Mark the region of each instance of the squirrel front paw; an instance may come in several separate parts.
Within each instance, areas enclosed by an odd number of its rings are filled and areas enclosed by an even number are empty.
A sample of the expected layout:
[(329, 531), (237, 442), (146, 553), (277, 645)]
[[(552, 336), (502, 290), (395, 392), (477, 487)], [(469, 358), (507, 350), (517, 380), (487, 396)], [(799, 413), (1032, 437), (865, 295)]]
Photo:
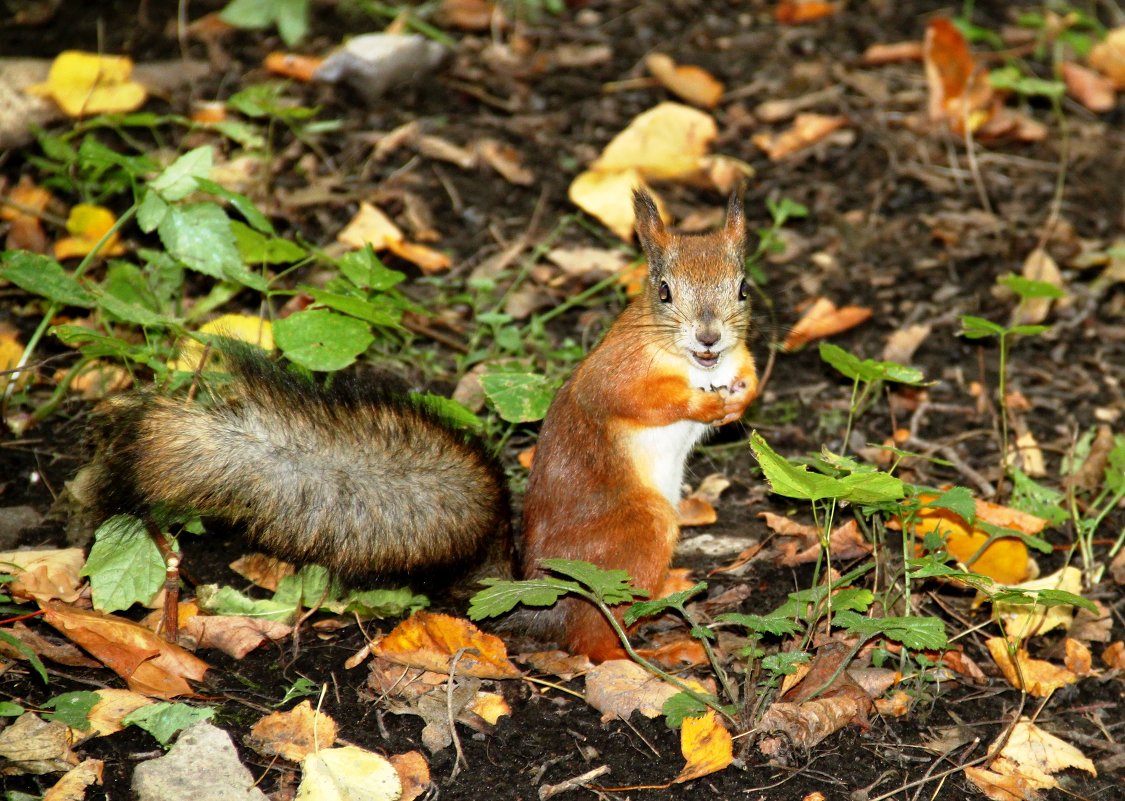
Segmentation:
[(720, 426), (739, 420), (755, 395), (751, 382), (741, 379), (736, 381), (729, 387), (720, 387), (715, 390), (722, 399), (721, 416), (712, 421), (712, 425)]

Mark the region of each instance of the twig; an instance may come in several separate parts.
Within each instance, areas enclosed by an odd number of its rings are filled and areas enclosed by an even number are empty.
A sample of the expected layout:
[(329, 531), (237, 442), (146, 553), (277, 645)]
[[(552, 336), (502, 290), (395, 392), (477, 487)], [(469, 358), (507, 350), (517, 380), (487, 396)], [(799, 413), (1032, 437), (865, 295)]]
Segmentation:
[(544, 785), (539, 788), (538, 794), (540, 801), (545, 801), (561, 793), (584, 786), (593, 780), (609, 773), (611, 769), (607, 764), (600, 767), (554, 785)]
[(459, 648), (452, 657), (446, 691), (447, 713), (448, 725), (456, 756), (449, 780), (453, 782), (463, 766), (467, 768), (468, 764), (463, 752), (456, 728), (453, 710), (453, 695), (456, 669), (459, 661), (466, 651), (472, 650), (477, 653), (476, 649), (468, 648)]
[(933, 453), (938, 453), (944, 458), (967, 479), (976, 485), (977, 489), (985, 496), (992, 497), (996, 494), (996, 488), (981, 474), (962, 460), (953, 448), (947, 445), (942, 445), (911, 435), (906, 442), (907, 447), (918, 450)]

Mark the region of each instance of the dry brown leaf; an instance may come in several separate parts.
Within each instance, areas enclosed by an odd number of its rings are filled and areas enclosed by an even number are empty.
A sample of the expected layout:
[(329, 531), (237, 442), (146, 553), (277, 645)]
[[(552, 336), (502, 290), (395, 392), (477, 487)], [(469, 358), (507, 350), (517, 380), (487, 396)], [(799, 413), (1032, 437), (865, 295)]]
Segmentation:
[(429, 788), (432, 783), (428, 762), (420, 752), (412, 751), (401, 754), (392, 755), (387, 758), (394, 768), (400, 779), (402, 786), (402, 794), (398, 801), (413, 801), (423, 794)]
[(949, 19), (937, 18), (928, 23), (924, 44), (924, 64), (929, 93), (929, 116), (933, 122), (946, 124), (952, 132), (961, 136), (966, 130), (977, 131), (993, 116), (994, 107), (998, 106), (985, 69), (979, 67), (970, 53), (966, 39)]
[[(1044, 248), (1035, 248), (1026, 258), (1022, 267), (1022, 276), (1030, 280), (1044, 282), (1065, 291), (1065, 283), (1057, 265)], [(1047, 317), (1054, 300), (1050, 298), (1030, 298), (1020, 302), (1013, 313), (1010, 325), (1035, 324), (1042, 323)]]
[(309, 700), (305, 700), (287, 712), (278, 712), (267, 715), (254, 724), (250, 733), (249, 744), (255, 751), (266, 756), (279, 756), (293, 762), (299, 762), (320, 748), (331, 748), (336, 741), (337, 726), (334, 720), (326, 714), (314, 710)]
[(100, 699), (91, 709), (87, 716), (90, 726), (88, 730), (74, 732), (76, 736), (85, 739), (109, 735), (121, 731), (125, 728), (122, 722), (123, 718), (140, 708), (154, 703), (152, 699), (133, 691), (113, 688), (105, 688), (94, 691)]
[[(1017, 777), (1037, 789), (1048, 789), (1058, 785), (1052, 775), (1068, 769), (1083, 770), (1097, 777), (1094, 763), (1073, 746), (1061, 739), (1043, 730), (1024, 717), (1016, 723), (990, 767), (993, 772), (1007, 776)], [(989, 753), (995, 753), (997, 742), (989, 748)]]
[(1081, 678), (1092, 674), (1092, 653), (1087, 645), (1078, 640), (1068, 637), (1064, 643), (1065, 650), (1064, 663), (1067, 669)]
[(415, 264), (427, 275), (433, 275), (447, 270), (451, 267), (452, 262), (449, 256), (426, 246), (404, 240), (388, 243), (388, 249), (400, 257)]
[(84, 551), (79, 548), (61, 549), (35, 549), (0, 552), (0, 569), (14, 576), (14, 580), (7, 585), (7, 591), (16, 597), (27, 598), (43, 602), (57, 600), (72, 603), (78, 598), (80, 588), (85, 582), (80, 574), (85, 562)]
[(443, 138), (434, 135), (420, 134), (415, 138), (414, 143), (419, 153), (426, 157), (451, 163), (460, 168), (466, 170), (474, 169), (478, 163), (477, 155), (468, 149), (455, 144)]
[(497, 9), (497, 5), (489, 0), (442, 0), (439, 11), (439, 16), (443, 23), (462, 30), (477, 31), (487, 31), (495, 24), (502, 25), (504, 21), (503, 13)]
[(530, 666), (537, 672), (555, 676), (566, 681), (589, 671), (594, 666), (586, 655), (573, 655), (560, 650), (521, 653), (516, 657), (519, 661)]
[(495, 725), (501, 716), (511, 716), (511, 709), (503, 697), (496, 693), (480, 691), (469, 707), (469, 710), (480, 717), (491, 725)]
[(1005, 678), (1013, 687), (1025, 689), (1029, 694), (1038, 697), (1047, 697), (1061, 687), (1077, 682), (1078, 678), (1073, 672), (1045, 661), (1031, 658), (1025, 649), (1019, 648), (1013, 653), (1009, 653), (1008, 642), (1004, 637), (991, 637), (986, 642), (986, 646)]
[(0, 732), (0, 764), (4, 765), (5, 772), (29, 773), (38, 775), (69, 770), (79, 763), (79, 759), (71, 749), (72, 737), (67, 726), (59, 721), (45, 722), (34, 713), (25, 712)]
[(663, 704), (671, 697), (677, 694), (679, 690), (646, 670), (638, 664), (629, 660), (620, 659), (603, 662), (588, 672), (585, 677), (585, 692), (587, 703), (602, 713), (602, 722), (620, 718), (625, 720), (635, 711), (649, 718), (655, 718), (662, 714)]
[[(56, 643), (49, 640), (34, 630), (29, 628), (20, 621), (8, 626), (4, 629), (7, 634), (35, 654), (56, 663), (73, 667), (100, 668), (100, 663), (86, 656), (80, 649), (68, 642)], [(16, 647), (5, 640), (0, 638), (0, 655), (13, 659), (25, 660), (28, 658), (25, 650)]]
[[(1110, 426), (1103, 424), (1098, 426), (1095, 436), (1085, 460), (1078, 470), (1064, 480), (1065, 486), (1090, 492), (1094, 492), (1101, 486), (1110, 454), (1115, 444), (1114, 432)], [(1125, 572), (1117, 572), (1125, 570), (1125, 548), (1117, 554), (1110, 568), (1111, 574), (1119, 585), (1125, 583)]]
[(315, 72), (324, 64), (324, 58), (300, 54), (274, 51), (269, 53), (263, 61), (263, 66), (266, 71), (271, 74), (307, 83), (312, 83)]
[[(785, 518), (767, 513), (761, 513), (772, 530), (775, 525), (786, 530), (773, 529), (784, 538), (777, 541), (777, 554), (774, 559), (775, 564), (788, 567), (815, 562), (819, 557), (821, 551), (820, 532), (816, 527), (798, 524)], [(828, 537), (833, 560), (849, 560), (865, 556), (872, 552), (872, 546), (864, 538), (854, 517), (833, 530)]]
[(386, 250), (392, 242), (402, 241), (405, 235), (382, 210), (370, 203), (361, 202), (357, 214), (337, 236), (338, 241), (350, 247), (358, 249), (370, 244), (376, 251)]
[(492, 679), (517, 678), (520, 674), (517, 668), (508, 660), (505, 646), (500, 638), (482, 632), (469, 621), (447, 615), (419, 611), (401, 623), (391, 632), (380, 640), (374, 649), (376, 655), (400, 664), (447, 674), (453, 669), (453, 657), (459, 651), (463, 652), (456, 664), (456, 674)]
[(91, 610), (79, 610), (54, 602), (42, 604), (45, 620), (123, 678), (133, 691), (163, 699), (196, 694), (186, 680), (201, 681), (208, 665), (179, 646), (169, 643), (142, 626), (127, 620)]
[(747, 180), (755, 175), (754, 167), (746, 162), (736, 158), (720, 154), (702, 156), (699, 161), (700, 170), (703, 176), (717, 191), (725, 195), (738, 190)]
[(844, 116), (834, 116), (811, 113), (797, 114), (792, 125), (785, 131), (779, 134), (762, 133), (752, 136), (752, 143), (765, 152), (771, 161), (779, 161), (803, 150), (817, 143), (835, 131), (847, 125), (848, 119)]
[(683, 719), (681, 731), (681, 752), (687, 762), (673, 783), (680, 783), (701, 777), (724, 769), (733, 762), (733, 742), (731, 736), (714, 710), (709, 710), (704, 716)]
[(251, 553), (241, 557), (228, 565), (234, 572), (258, 586), (270, 591), (276, 591), (281, 580), (295, 573), (295, 567), (289, 563), (261, 553)]
[(644, 60), (646, 68), (665, 88), (691, 104), (705, 108), (713, 108), (717, 106), (724, 92), (724, 85), (707, 71), (695, 65), (679, 65), (669, 56), (659, 53), (650, 53)]
[(86, 789), (92, 785), (101, 785), (103, 776), (104, 762), (98, 759), (86, 759), (70, 770), (42, 795), (42, 801), (83, 801), (86, 797)]
[(905, 365), (911, 364), (916, 350), (929, 335), (933, 327), (927, 324), (911, 324), (897, 330), (889, 336), (882, 354), (882, 360)]
[(267, 642), (281, 640), (292, 634), (292, 626), (278, 621), (244, 616), (224, 615), (206, 615), (198, 614), (188, 618), (182, 628), (182, 635), (194, 640), (198, 648), (215, 648), (236, 659), (242, 659), (249, 653)]
[(1104, 75), (1075, 63), (1067, 61), (1061, 64), (1061, 73), (1069, 94), (1089, 110), (1097, 113), (1111, 111), (1116, 105), (1116, 95), (1113, 81)]
[(508, 182), (520, 186), (531, 186), (535, 181), (535, 174), (523, 164), (519, 152), (513, 147), (492, 139), (482, 139), (476, 143), (475, 149), (482, 160)]
[[(865, 715), (865, 707), (871, 707), (870, 697), (865, 702), (858, 695), (840, 695), (827, 698), (819, 698), (801, 703), (776, 702), (767, 709), (757, 728), (763, 733), (784, 735), (792, 746), (810, 749), (827, 737)], [(760, 745), (762, 752), (767, 754), (777, 744), (767, 737)]]
[(1120, 90), (1125, 89), (1125, 26), (1119, 26), (1109, 31), (1103, 41), (1094, 46), (1089, 54), (1088, 63), (1111, 80), (1115, 89)]
[[(111, 394), (121, 392), (130, 387), (133, 381), (133, 375), (122, 366), (93, 359), (70, 380), (69, 391), (79, 393), (83, 399), (93, 401), (100, 400)], [(66, 371), (60, 369), (55, 375), (56, 382), (60, 383)]]
[(678, 520), (680, 527), (704, 526), (714, 524), (718, 518), (716, 509), (707, 499), (693, 495), (682, 497), (678, 506)]
[(877, 66), (894, 63), (922, 61), (923, 57), (923, 43), (919, 41), (904, 41), (893, 43), (876, 43), (871, 45), (866, 49), (861, 57), (861, 63), (865, 66)]
[(1102, 653), (1102, 660), (1108, 667), (1121, 670), (1125, 670), (1125, 641), (1119, 640), (1108, 646)]
[(815, 340), (826, 338), (850, 329), (861, 324), (870, 318), (872, 313), (870, 309), (856, 306), (837, 307), (829, 298), (819, 297), (811, 304), (794, 327), (790, 331), (783, 345), (785, 351), (794, 351)]
[(546, 258), (561, 269), (567, 276), (583, 277), (593, 280), (598, 280), (618, 272), (627, 266), (629, 260), (625, 253), (619, 250), (589, 247), (570, 247), (568, 248), (556, 248), (547, 252)]
[(1006, 775), (982, 768), (968, 766), (963, 769), (966, 776), (981, 793), (991, 801), (1036, 801), (1040, 797), (1038, 791), (1043, 788), (1018, 775)]
[(903, 717), (909, 713), (913, 707), (914, 699), (912, 695), (902, 690), (896, 692), (889, 698), (875, 698), (874, 704), (876, 710), (882, 717)]
[[(1037, 478), (1047, 476), (1047, 471), (1045, 458), (1034, 435), (1031, 430), (1024, 427), (1009, 444), (1009, 450), (1004, 463), (1009, 466), (1016, 465), (1029, 477)], [(1015, 422), (1018, 418), (1013, 417), (1011, 421)], [(1013, 434), (1017, 428), (1013, 425)]]

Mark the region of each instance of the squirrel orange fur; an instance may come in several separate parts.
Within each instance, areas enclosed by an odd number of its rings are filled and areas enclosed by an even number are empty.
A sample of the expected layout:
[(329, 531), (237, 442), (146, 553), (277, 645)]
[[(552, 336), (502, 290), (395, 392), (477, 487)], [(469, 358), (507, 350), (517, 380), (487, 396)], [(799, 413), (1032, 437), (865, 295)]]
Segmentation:
[[(744, 340), (751, 321), (744, 267), (745, 221), (739, 196), (731, 196), (723, 229), (709, 234), (678, 234), (665, 229), (652, 198), (644, 191), (634, 192), (637, 234), (650, 263), (646, 285), (557, 394), (542, 426), (524, 506), (522, 561), (524, 578), (543, 574), (538, 562), (545, 557), (584, 560), (604, 569), (625, 569), (637, 586), (657, 597), (667, 575), (679, 534), (677, 510), (686, 460), (693, 447), (714, 427), (738, 420), (758, 392), (755, 364)], [(551, 608), (532, 613), (532, 632), (599, 661), (623, 655), (616, 635), (596, 607), (580, 599), (568, 598)]]

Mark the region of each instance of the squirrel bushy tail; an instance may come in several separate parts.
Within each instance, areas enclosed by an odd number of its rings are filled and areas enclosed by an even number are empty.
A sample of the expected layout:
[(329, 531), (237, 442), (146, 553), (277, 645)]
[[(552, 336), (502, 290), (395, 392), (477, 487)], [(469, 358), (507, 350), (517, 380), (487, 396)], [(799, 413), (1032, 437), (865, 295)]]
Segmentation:
[(109, 399), (96, 409), (90, 430), (96, 451), (85, 489), (98, 522), (118, 513), (147, 514), (161, 507), (174, 511), (193, 511), (243, 526), (251, 543), (274, 555), (293, 562), (322, 564), (343, 579), (461, 567), (491, 557), (509, 540), (509, 504), (504, 472), (480, 442), (449, 426), (422, 405), (371, 380), (338, 375), (328, 389), (286, 371), (253, 348), (230, 340), (219, 347), (234, 378), (232, 397), (204, 405), (143, 392)]

